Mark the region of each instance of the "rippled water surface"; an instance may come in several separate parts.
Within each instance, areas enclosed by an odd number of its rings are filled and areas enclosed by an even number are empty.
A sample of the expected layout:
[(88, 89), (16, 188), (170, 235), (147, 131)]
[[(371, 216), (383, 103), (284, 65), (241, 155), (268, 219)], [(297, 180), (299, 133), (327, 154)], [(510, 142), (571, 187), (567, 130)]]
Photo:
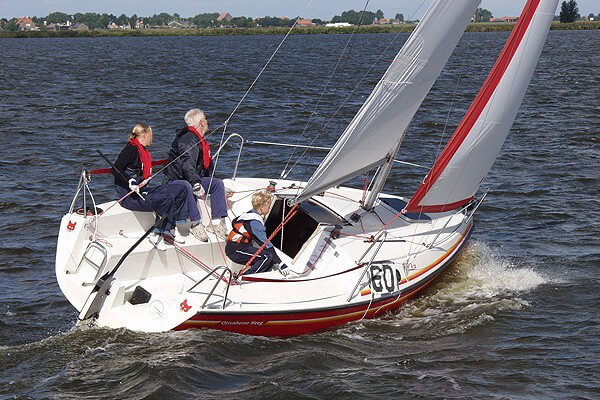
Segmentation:
[[(517, 118), (501, 155), (481, 188), (490, 192), (478, 213), (471, 242), (456, 263), (437, 283), (394, 315), (342, 327), (332, 331), (284, 340), (242, 336), (213, 331), (191, 331), (153, 335), (117, 330), (75, 328), (76, 312), (62, 295), (54, 278), (54, 255), (59, 219), (67, 210), (81, 167), (106, 167), (94, 151), (99, 148), (114, 159), (135, 121), (147, 122), (155, 129), (154, 158), (164, 156), (186, 109), (201, 106), (215, 127), (231, 112), (282, 37), (274, 36), (240, 37), (0, 39), (0, 398), (307, 398), (600, 398), (600, 293), (600, 111), (598, 77), (600, 62), (600, 31), (551, 33)], [(381, 34), (355, 36), (333, 76), (332, 71), (350, 36), (291, 36), (233, 118), (228, 129), (253, 139), (332, 145), (384, 71), (408, 35)], [(467, 33), (412, 123), (398, 158), (431, 166), (443, 137), (447, 139), (474, 97), (509, 34), (505, 33)], [(278, 176), (282, 169), (297, 162), (290, 176), (307, 179), (324, 154), (301, 154), (276, 148), (247, 147), (239, 172), (246, 176)], [(423, 169), (396, 167), (385, 190), (410, 197), (423, 177)], [(109, 178), (94, 178), (93, 190), (105, 202), (113, 193)], [(225, 177), (235, 164), (232, 151), (220, 160), (219, 173)]]

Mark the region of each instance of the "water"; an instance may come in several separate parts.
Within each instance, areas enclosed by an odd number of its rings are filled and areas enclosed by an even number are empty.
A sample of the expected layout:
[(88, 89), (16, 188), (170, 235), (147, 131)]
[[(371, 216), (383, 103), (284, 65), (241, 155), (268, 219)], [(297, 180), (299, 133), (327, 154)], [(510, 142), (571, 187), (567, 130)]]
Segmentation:
[[(54, 256), (59, 219), (69, 206), (81, 167), (106, 167), (95, 151), (96, 147), (115, 158), (134, 122), (148, 122), (155, 130), (154, 158), (163, 158), (186, 109), (197, 106), (204, 108), (214, 128), (230, 113), (280, 40), (278, 36), (246, 37), (112, 38), (0, 40), (0, 398), (326, 398), (599, 398), (600, 298), (597, 287), (600, 276), (600, 131), (598, 89), (600, 31), (551, 32), (529, 90), (502, 153), (482, 187), (490, 193), (478, 213), (472, 241), (454, 267), (420, 297), (392, 315), (318, 334), (288, 339), (239, 336), (215, 331), (189, 331), (154, 335), (121, 330), (75, 329), (76, 312), (61, 294), (54, 277)], [(291, 36), (227, 127), (249, 139), (312, 143), (332, 145), (408, 35), (358, 35), (327, 89), (325, 84), (349, 36)], [(444, 132), (447, 139), (475, 95), (507, 37), (507, 33), (467, 33), (410, 128), (398, 158), (430, 166)], [(246, 176), (278, 176), (287, 163), (298, 161), (290, 177), (308, 177), (320, 160), (322, 153), (301, 154), (277, 148), (247, 147), (239, 172)], [(388, 182), (387, 192), (411, 196), (424, 175), (422, 169), (397, 167)], [(98, 177), (92, 182), (95, 194), (105, 202), (113, 193), (109, 177)], [(221, 177), (231, 172), (235, 156), (231, 150), (218, 162)], [(381, 59), (352, 94), (353, 89), (381, 54)], [(340, 108), (335, 118), (322, 130), (328, 115)], [(350, 183), (360, 187), (362, 177)]]

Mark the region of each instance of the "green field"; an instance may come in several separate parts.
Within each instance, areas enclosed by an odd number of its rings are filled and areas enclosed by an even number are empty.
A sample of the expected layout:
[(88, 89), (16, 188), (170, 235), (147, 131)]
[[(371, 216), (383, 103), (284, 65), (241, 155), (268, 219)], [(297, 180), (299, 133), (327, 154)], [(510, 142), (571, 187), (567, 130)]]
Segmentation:
[[(211, 36), (234, 35), (279, 35), (287, 33), (288, 27), (270, 27), (268, 28), (225, 28), (203, 29), (154, 29), (132, 30), (101, 30), (79, 31), (28, 31), (12, 32), (0, 31), (0, 38), (28, 38), (51, 37), (73, 37), (152, 36)], [(380, 33), (409, 32), (413, 30), (415, 25), (374, 25), (340, 28), (319, 26), (319, 27), (294, 28), (292, 34), (346, 34), (354, 32), (361, 33)], [(554, 21), (551, 26), (551, 30), (587, 30), (600, 29), (600, 21), (581, 21), (567, 24)], [(470, 32), (512, 31), (514, 23), (470, 23), (466, 30)]]

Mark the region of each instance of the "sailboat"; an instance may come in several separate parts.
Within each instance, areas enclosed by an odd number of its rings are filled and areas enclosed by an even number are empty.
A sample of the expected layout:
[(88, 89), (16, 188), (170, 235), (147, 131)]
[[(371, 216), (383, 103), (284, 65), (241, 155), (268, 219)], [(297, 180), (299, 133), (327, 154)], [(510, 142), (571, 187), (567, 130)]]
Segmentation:
[[(558, 0), (528, 0), (507, 42), (477, 96), (416, 192), (410, 198), (381, 192), (411, 120), (446, 63), (480, 2), (476, 0), (434, 0), (362, 107), (307, 182), (285, 179), (237, 177), (237, 164), (232, 178), (223, 180), (230, 194), (230, 220), (252, 208), (248, 193), (268, 189), (276, 198), (264, 224), (280, 257), (292, 272), (284, 275), (278, 270), (254, 274), (238, 274), (246, 267), (230, 262), (223, 253), (224, 242), (209, 233), (210, 242), (200, 242), (191, 237), (182, 246), (172, 242), (166, 251), (158, 251), (145, 238), (155, 222), (154, 213), (129, 211), (113, 201), (96, 205), (90, 186), (90, 173), (84, 170), (69, 212), (62, 217), (56, 252), (56, 277), (62, 292), (79, 313), (79, 319), (99, 326), (147, 332), (207, 328), (252, 335), (289, 336), (312, 333), (356, 321), (378, 317), (395, 310), (429, 286), (449, 266), (465, 246), (473, 229), (473, 218), (483, 198), (477, 198), (478, 189), (498, 155), (515, 118), (545, 42)], [(374, 169), (375, 175), (367, 190), (341, 186), (349, 180)], [(227, 140), (240, 140), (242, 153), (244, 138), (234, 134)], [(76, 206), (83, 197), (83, 207)]]

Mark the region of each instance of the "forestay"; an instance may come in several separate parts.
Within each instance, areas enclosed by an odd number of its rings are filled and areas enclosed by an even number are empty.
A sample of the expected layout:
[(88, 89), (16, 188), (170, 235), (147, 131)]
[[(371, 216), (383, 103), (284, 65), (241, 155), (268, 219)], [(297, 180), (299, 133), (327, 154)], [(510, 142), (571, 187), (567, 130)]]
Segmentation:
[(393, 152), (403, 139), (406, 129), (423, 100), (436, 80), (480, 2), (479, 0), (437, 0), (432, 3), (422, 20), (410, 36), (382, 78), (332, 149), (310, 179), (295, 201), (299, 202), (367, 171), (375, 168), (394, 156)]
[(410, 201), (405, 210), (409, 212), (438, 212), (447, 211), (461, 207), (469, 202), (475, 194), (481, 182), (488, 173), (498, 155), (511, 127), (519, 108), (545, 42), (549, 28), (559, 0), (529, 0), (526, 4), (517, 24), (490, 74), (465, 116), (422, 184)]

